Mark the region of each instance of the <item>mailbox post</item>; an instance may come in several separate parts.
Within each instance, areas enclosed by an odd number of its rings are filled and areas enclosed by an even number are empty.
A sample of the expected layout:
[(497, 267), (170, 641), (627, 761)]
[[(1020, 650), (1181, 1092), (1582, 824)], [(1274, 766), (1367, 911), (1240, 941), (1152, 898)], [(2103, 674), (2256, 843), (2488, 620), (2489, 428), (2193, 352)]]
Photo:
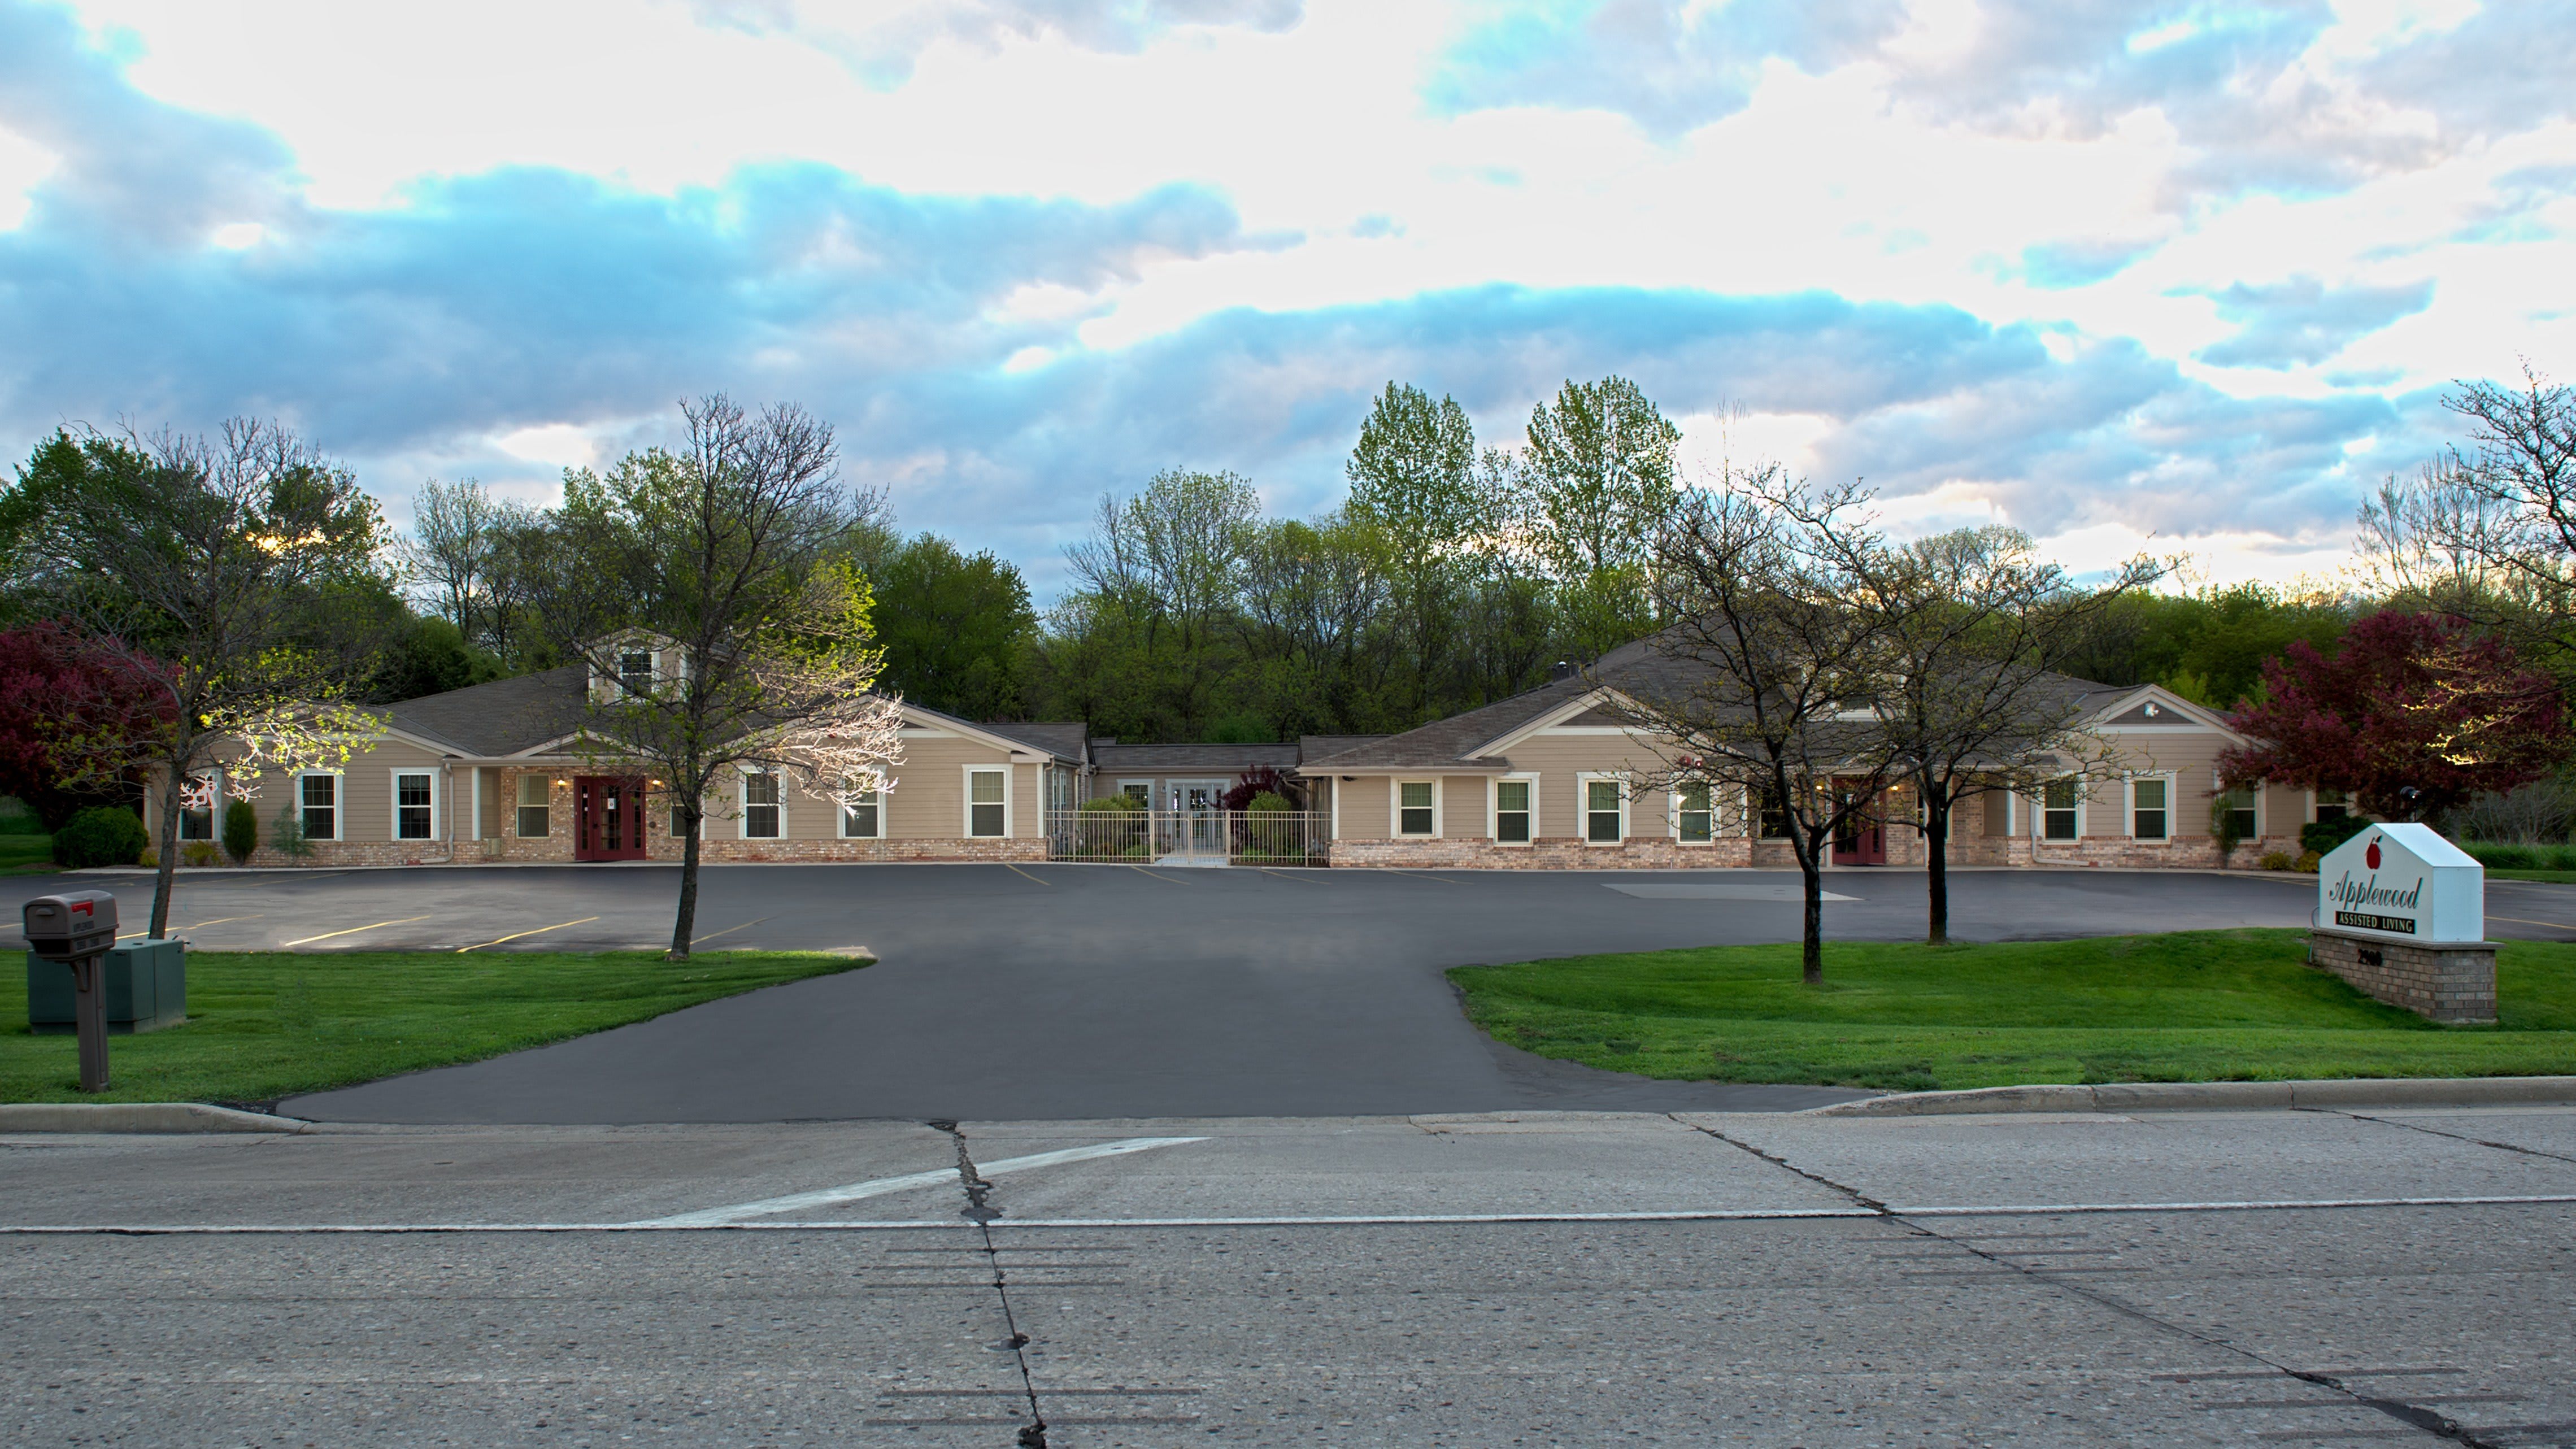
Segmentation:
[(30, 951), (39, 958), (71, 965), (74, 975), (80, 1087), (83, 1092), (102, 1092), (109, 1086), (105, 992), (101, 966), (107, 952), (115, 945), (118, 912), (112, 894), (90, 891), (35, 898), (24, 906), (23, 927)]

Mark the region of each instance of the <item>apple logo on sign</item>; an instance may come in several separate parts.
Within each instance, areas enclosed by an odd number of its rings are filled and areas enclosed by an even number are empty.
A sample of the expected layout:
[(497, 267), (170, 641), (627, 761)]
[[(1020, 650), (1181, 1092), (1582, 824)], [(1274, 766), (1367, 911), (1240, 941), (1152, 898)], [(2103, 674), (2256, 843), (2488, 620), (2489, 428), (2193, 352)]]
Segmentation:
[(2367, 868), (2375, 870), (2381, 865), (2381, 852), (2378, 842), (2375, 838), (2366, 846), (2365, 859)]

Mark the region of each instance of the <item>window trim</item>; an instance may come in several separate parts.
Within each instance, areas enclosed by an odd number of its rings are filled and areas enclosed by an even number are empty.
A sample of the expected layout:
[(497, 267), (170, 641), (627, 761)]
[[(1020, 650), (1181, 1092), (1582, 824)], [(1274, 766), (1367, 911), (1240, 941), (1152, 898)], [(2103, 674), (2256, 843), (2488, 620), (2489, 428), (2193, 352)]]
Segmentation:
[(866, 835), (853, 833), (849, 827), (852, 807), (845, 805), (838, 808), (840, 839), (851, 840), (882, 840), (886, 838), (888, 789), (881, 787), (874, 793), (875, 833)]
[(2079, 843), (2086, 837), (2087, 809), (2090, 792), (2080, 777), (2071, 775), (2059, 778), (2070, 784), (2073, 794), (2073, 834), (2065, 838), (2047, 835), (2047, 817), (2051, 809), (2047, 802), (2046, 788), (2056, 781), (2042, 781), (2040, 790), (2032, 796), (2034, 804), (2029, 818), (2032, 829), (2032, 839), (2043, 844), (2053, 841), (2069, 844)]
[[(1677, 847), (1702, 848), (1713, 846), (1720, 836), (1722, 815), (1718, 807), (1719, 794), (1715, 782), (1673, 782), (1665, 787), (1667, 823), (1670, 837)], [(1708, 793), (1709, 835), (1705, 840), (1688, 840), (1681, 836), (1679, 818), (1682, 812), (1682, 795), (1685, 788), (1706, 788)]]
[(345, 839), (347, 799), (346, 774), (345, 770), (309, 769), (296, 772), (294, 801), (299, 827), (303, 823), (307, 809), (305, 801), (303, 780), (314, 777), (326, 777), (335, 780), (332, 806), (334, 831), (329, 837), (304, 836), (307, 841), (320, 840), (336, 843)]
[[(438, 770), (433, 767), (397, 767), (389, 767), (389, 840), (399, 843), (433, 842), (440, 839), (441, 805)], [(429, 780), (428, 834), (409, 838), (401, 834), (401, 780), (406, 775), (424, 776)]]
[[(790, 840), (789, 810), (782, 772), (741, 765), (737, 789), (737, 831), (739, 840)], [(778, 830), (774, 836), (755, 837), (748, 834), (749, 812), (753, 805), (748, 796), (748, 783), (754, 776), (766, 776), (779, 781), (778, 798), (774, 806), (763, 805), (763, 808), (775, 808), (778, 816)]]
[(186, 834), (188, 816), (196, 813), (185, 806), (183, 794), (176, 827), (181, 845), (219, 841), (222, 831), (222, 816), (226, 805), (223, 786), (223, 769), (218, 766), (192, 772), (186, 777), (192, 781), (207, 781), (210, 785), (209, 804), (204, 812), (207, 823), (207, 834), (202, 837), (191, 837)]
[[(526, 840), (537, 840), (549, 838), (551, 834), (554, 787), (551, 771), (522, 772), (514, 777), (511, 806), (511, 838)], [(546, 835), (528, 835), (523, 832), (521, 811), (532, 808), (542, 809), (547, 812), (548, 830)], [(531, 779), (536, 779), (544, 785), (545, 801), (542, 805), (530, 806), (524, 800), (524, 784)]]
[[(1389, 840), (1443, 839), (1442, 780), (1440, 776), (1411, 778), (1389, 777), (1388, 791), (1389, 809)], [(1402, 787), (1407, 784), (1428, 783), (1431, 788), (1431, 829), (1422, 835), (1402, 831)]]
[[(967, 764), (960, 766), (963, 773), (961, 785), (962, 834), (964, 839), (1011, 839), (1014, 825), (1012, 802), (1015, 766), (1006, 762), (1001, 764)], [(1002, 806), (1002, 828), (998, 835), (978, 835), (974, 830), (974, 815), (973, 780), (977, 772), (997, 773), (1003, 777)]]
[[(648, 645), (638, 648), (621, 645), (618, 651), (617, 668), (612, 676), (621, 699), (649, 698), (649, 691), (662, 680), (659, 651)], [(628, 682), (628, 674), (624, 667), (628, 656), (639, 653), (643, 655), (646, 665), (644, 677), (648, 693), (639, 694)]]
[[(2132, 772), (2124, 777), (2124, 835), (2130, 840), (2147, 840), (2169, 844), (2176, 838), (2177, 813), (2175, 802), (2178, 794), (2176, 775), (2170, 771)], [(2138, 804), (2136, 786), (2143, 781), (2161, 781), (2164, 785), (2165, 804), (2160, 808), (2164, 818), (2164, 834), (2153, 837), (2141, 836), (2137, 829)]]
[[(2312, 788), (2306, 792), (2306, 809), (2307, 823), (2315, 823), (2321, 819), (2318, 813), (2320, 807), (2328, 802), (2321, 801), (2319, 790)], [(2360, 813), (2353, 802), (2349, 791), (2339, 792), (2344, 798), (2339, 802), (2335, 802), (2345, 813), (2345, 818), (2357, 817)]]
[[(1541, 837), (1540, 810), (1541, 789), (1538, 772), (1514, 772), (1490, 777), (1487, 793), (1488, 840), (1498, 847), (1520, 849), (1533, 847)], [(1528, 838), (1520, 841), (1506, 841), (1499, 835), (1499, 791), (1504, 782), (1525, 784), (1529, 791), (1527, 815), (1529, 826)]]
[[(2266, 812), (2264, 801), (2266, 788), (2261, 782), (2244, 788), (2251, 804), (2255, 828), (2246, 835), (2240, 843), (2251, 842), (2262, 838)], [(2213, 803), (2231, 793), (2214, 776), (2211, 795)]]
[[(1577, 772), (1577, 836), (1586, 847), (1613, 848), (1625, 845), (1632, 836), (1631, 821), (1632, 793), (1627, 775), (1622, 772)], [(1612, 783), (1617, 789), (1619, 838), (1611, 841), (1599, 841), (1592, 838), (1591, 830), (1593, 810), (1590, 803), (1590, 786), (1595, 783)]]
[(1131, 787), (1142, 787), (1144, 792), (1141, 802), (1148, 812), (1161, 808), (1155, 803), (1156, 779), (1148, 778), (1123, 778), (1116, 780), (1114, 789), (1110, 798), (1122, 796), (1134, 797), (1130, 795)]

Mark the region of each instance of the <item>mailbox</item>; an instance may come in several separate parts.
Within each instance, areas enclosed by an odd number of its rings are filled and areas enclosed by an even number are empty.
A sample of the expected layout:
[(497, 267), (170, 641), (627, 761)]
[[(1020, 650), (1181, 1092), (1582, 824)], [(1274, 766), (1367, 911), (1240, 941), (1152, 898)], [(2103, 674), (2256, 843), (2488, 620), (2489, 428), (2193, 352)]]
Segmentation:
[(25, 905), (23, 917), (24, 934), (32, 954), (49, 961), (68, 962), (104, 955), (116, 942), (118, 918), (115, 898), (107, 892), (87, 891), (34, 898)]

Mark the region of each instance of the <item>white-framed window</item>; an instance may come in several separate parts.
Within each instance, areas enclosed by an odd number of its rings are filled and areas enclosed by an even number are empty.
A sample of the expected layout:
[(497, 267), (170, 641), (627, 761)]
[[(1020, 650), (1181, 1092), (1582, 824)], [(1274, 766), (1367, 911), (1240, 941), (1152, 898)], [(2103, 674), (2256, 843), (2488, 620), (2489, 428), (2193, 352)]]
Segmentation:
[(1153, 806), (1154, 785), (1152, 779), (1123, 779), (1117, 782), (1118, 793), (1136, 802), (1140, 806), (1150, 810)]
[(527, 839), (545, 838), (550, 832), (551, 780), (544, 773), (521, 773), (516, 778), (516, 795), (514, 832), (518, 838)]
[[(683, 807), (674, 792), (669, 808), (668, 832), (670, 839), (681, 840), (687, 838), (689, 832)], [(702, 808), (700, 816), (698, 831), (700, 838), (705, 838), (707, 820), (715, 812)]]
[(301, 829), (305, 839), (315, 841), (337, 841), (340, 837), (341, 776), (339, 772), (308, 772), (296, 777)]
[(1537, 803), (1538, 780), (1531, 774), (1495, 778), (1492, 791), (1491, 837), (1496, 843), (1506, 845), (1528, 845), (1536, 838), (1538, 826)]
[(785, 832), (785, 812), (779, 775), (770, 771), (747, 771), (742, 775), (740, 827), (743, 839), (781, 839)]
[(841, 834), (845, 839), (877, 839), (882, 837), (883, 829), (882, 792), (873, 790), (857, 797), (842, 809)]
[(2082, 795), (2078, 781), (2072, 778), (2047, 781), (2041, 789), (2040, 837), (2050, 840), (2075, 840), (2080, 836)]
[(1578, 775), (1578, 791), (1582, 837), (1586, 845), (1616, 845), (1623, 842), (1627, 834), (1628, 791), (1625, 780), (1618, 775)]
[(1393, 787), (1393, 833), (1400, 837), (1427, 837), (1435, 835), (1439, 789), (1437, 780), (1395, 781)]
[(2310, 792), (2310, 818), (2315, 821), (2326, 821), (2344, 819), (2352, 813), (2348, 792), (2337, 790), (2318, 789)]
[(2170, 775), (2131, 776), (2128, 781), (2130, 836), (2142, 840), (2165, 840), (2171, 835), (2173, 783)]
[(971, 838), (995, 838), (1008, 836), (1009, 831), (1009, 767), (988, 767), (970, 766), (965, 768), (966, 832)]
[(436, 798), (434, 773), (426, 770), (395, 769), (391, 773), (393, 829), (392, 838), (398, 841), (424, 841), (436, 838)]
[(190, 808), (184, 795), (178, 821), (179, 838), (182, 842), (215, 840), (215, 816), (222, 797), (219, 774), (204, 773), (190, 777), (204, 802), (203, 808)]
[(1712, 844), (1715, 837), (1717, 823), (1712, 786), (1705, 782), (1677, 782), (1670, 789), (1673, 836), (1678, 843), (1685, 845)]
[(654, 654), (647, 648), (629, 648), (621, 650), (618, 660), (618, 676), (621, 687), (627, 694), (639, 696), (649, 695), (655, 682), (656, 672)]

